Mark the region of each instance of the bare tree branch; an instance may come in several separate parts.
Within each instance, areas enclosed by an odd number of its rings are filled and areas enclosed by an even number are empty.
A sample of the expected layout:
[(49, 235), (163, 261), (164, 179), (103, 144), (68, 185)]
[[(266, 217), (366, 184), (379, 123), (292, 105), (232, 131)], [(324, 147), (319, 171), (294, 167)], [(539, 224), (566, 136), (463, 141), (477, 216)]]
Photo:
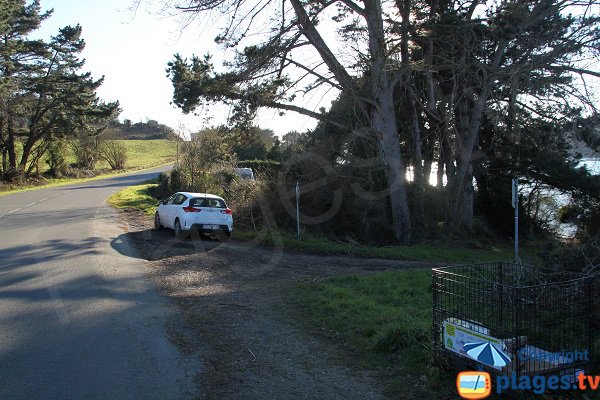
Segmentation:
[(322, 58), (325, 63), (334, 75), (343, 89), (352, 92), (357, 92), (352, 78), (327, 45), (306, 12), (302, 4), (299, 0), (290, 0), (291, 3), (297, 15), (298, 21), (304, 35), (315, 48)]
[(546, 67), (546, 68), (550, 70), (563, 71), (567, 71), (574, 72), (579, 74), (595, 76), (596, 77), (600, 77), (600, 72), (579, 68), (567, 66), (563, 66), (551, 65)]
[(364, 15), (365, 10), (357, 4), (350, 0), (341, 0), (344, 5), (345, 5), (352, 10), (361, 15)]
[(340, 90), (343, 90), (343, 87), (336, 83), (332, 81), (328, 78), (320, 74), (313, 69), (315, 68), (310, 68), (300, 63), (295, 61), (290, 58), (284, 58), (286, 57), (282, 58), (287, 62), (296, 66), (317, 77), (321, 80)]
[(289, 104), (285, 104), (273, 101), (261, 104), (266, 107), (291, 111), (304, 115), (326, 122), (330, 123), (337, 127), (344, 129), (348, 129), (348, 126), (345, 125), (333, 120), (329, 119), (326, 115), (301, 107)]

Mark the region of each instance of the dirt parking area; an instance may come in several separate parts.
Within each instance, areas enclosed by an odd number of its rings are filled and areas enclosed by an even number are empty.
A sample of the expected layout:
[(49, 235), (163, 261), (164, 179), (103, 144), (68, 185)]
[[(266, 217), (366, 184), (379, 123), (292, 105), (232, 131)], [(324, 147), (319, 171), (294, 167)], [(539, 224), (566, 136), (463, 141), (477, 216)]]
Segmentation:
[(312, 255), (233, 241), (223, 243), (213, 240), (175, 239), (171, 230), (157, 231), (152, 229), (151, 218), (129, 210), (122, 215), (126, 238), (147, 262), (149, 270), (158, 287), (183, 310), (181, 320), (173, 322), (169, 328), (170, 337), (185, 354), (195, 355), (200, 361), (197, 382), (201, 399), (385, 399), (385, 389), (376, 371), (362, 370), (353, 365), (351, 356), (337, 347), (329, 334), (318, 327), (307, 326), (302, 320), (302, 312), (290, 304), (290, 288), (299, 281), (318, 281), (328, 276), (343, 274), (366, 274), (380, 271), (425, 265), (417, 263), (401, 263), (397, 261)]

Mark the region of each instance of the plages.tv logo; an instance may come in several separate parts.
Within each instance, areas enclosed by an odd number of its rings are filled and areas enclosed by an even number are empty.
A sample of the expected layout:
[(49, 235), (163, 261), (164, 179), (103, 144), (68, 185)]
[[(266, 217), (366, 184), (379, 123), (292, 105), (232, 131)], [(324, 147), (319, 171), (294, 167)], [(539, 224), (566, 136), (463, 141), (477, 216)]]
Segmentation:
[[(445, 348), (450, 351), (457, 353), (461, 356), (470, 358), (480, 364), (500, 370), (511, 362), (510, 356), (503, 351), (502, 341), (487, 335), (487, 331), (480, 327), (476, 331), (453, 323), (449, 321), (444, 321), (444, 334)], [(465, 371), (458, 374), (456, 382), (457, 391), (461, 398), (466, 399), (483, 399), (487, 397), (491, 394), (491, 377), (489, 373), (481, 371)]]
[(466, 399), (474, 400), (487, 398), (491, 393), (491, 378), (489, 373), (478, 371), (463, 371), (458, 374), (456, 382), (457, 390), (461, 398)]
[[(458, 394), (464, 399), (476, 400), (488, 397), (491, 393), (491, 377), (489, 373), (480, 371), (465, 371), (458, 374), (456, 382)], [(510, 361), (510, 357), (502, 351), (494, 346), (490, 341), (480, 341), (479, 342), (467, 343), (463, 346), (469, 356), (479, 362), (499, 368), (506, 366)]]

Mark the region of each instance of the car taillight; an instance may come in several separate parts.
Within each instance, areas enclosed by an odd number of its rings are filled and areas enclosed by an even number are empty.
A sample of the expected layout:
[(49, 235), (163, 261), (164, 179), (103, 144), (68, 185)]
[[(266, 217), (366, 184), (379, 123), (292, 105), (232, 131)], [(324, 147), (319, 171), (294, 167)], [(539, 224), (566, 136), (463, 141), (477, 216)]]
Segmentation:
[(232, 210), (228, 208), (224, 210), (221, 210), (221, 213), (224, 214), (232, 215)]
[(184, 212), (200, 212), (203, 210), (199, 209), (189, 206), (185, 207), (183, 207)]

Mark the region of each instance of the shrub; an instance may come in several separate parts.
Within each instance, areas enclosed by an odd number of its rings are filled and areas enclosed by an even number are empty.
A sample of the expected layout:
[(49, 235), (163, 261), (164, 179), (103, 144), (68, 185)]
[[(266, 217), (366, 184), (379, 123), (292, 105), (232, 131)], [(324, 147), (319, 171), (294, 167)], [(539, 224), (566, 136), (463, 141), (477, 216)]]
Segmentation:
[(170, 192), (184, 191), (189, 189), (190, 183), (187, 179), (186, 175), (179, 169), (176, 168), (171, 171), (169, 184), (170, 184)]
[(262, 211), (261, 206), (269, 205), (263, 202), (266, 185), (263, 183), (235, 178), (232, 182), (228, 189), (227, 194), (229, 205), (234, 211), (237, 225), (257, 230), (262, 224)]
[(49, 167), (49, 174), (54, 177), (59, 178), (68, 174), (69, 167), (66, 160), (66, 154), (68, 150), (68, 147), (66, 142), (62, 140), (54, 140), (50, 145), (48, 149), (48, 156), (46, 162)]
[(165, 198), (172, 193), (171, 180), (171, 175), (172, 171), (164, 171), (159, 176), (159, 183), (156, 189), (155, 197), (160, 198)]
[(118, 141), (114, 140), (103, 140), (100, 146), (100, 157), (107, 161), (113, 170), (121, 170), (125, 168), (125, 164), (127, 159), (127, 150), (126, 146), (122, 143)]
[(156, 190), (156, 197), (165, 198), (169, 196), (175, 192), (188, 190), (190, 184), (185, 180), (185, 175), (180, 172), (182, 171), (174, 167), (172, 170), (163, 172), (159, 175), (159, 182), (158, 186)]
[(100, 144), (98, 140), (95, 136), (90, 136), (84, 135), (78, 139), (70, 141), (69, 145), (76, 159), (77, 166), (89, 170), (93, 170), (100, 156)]

